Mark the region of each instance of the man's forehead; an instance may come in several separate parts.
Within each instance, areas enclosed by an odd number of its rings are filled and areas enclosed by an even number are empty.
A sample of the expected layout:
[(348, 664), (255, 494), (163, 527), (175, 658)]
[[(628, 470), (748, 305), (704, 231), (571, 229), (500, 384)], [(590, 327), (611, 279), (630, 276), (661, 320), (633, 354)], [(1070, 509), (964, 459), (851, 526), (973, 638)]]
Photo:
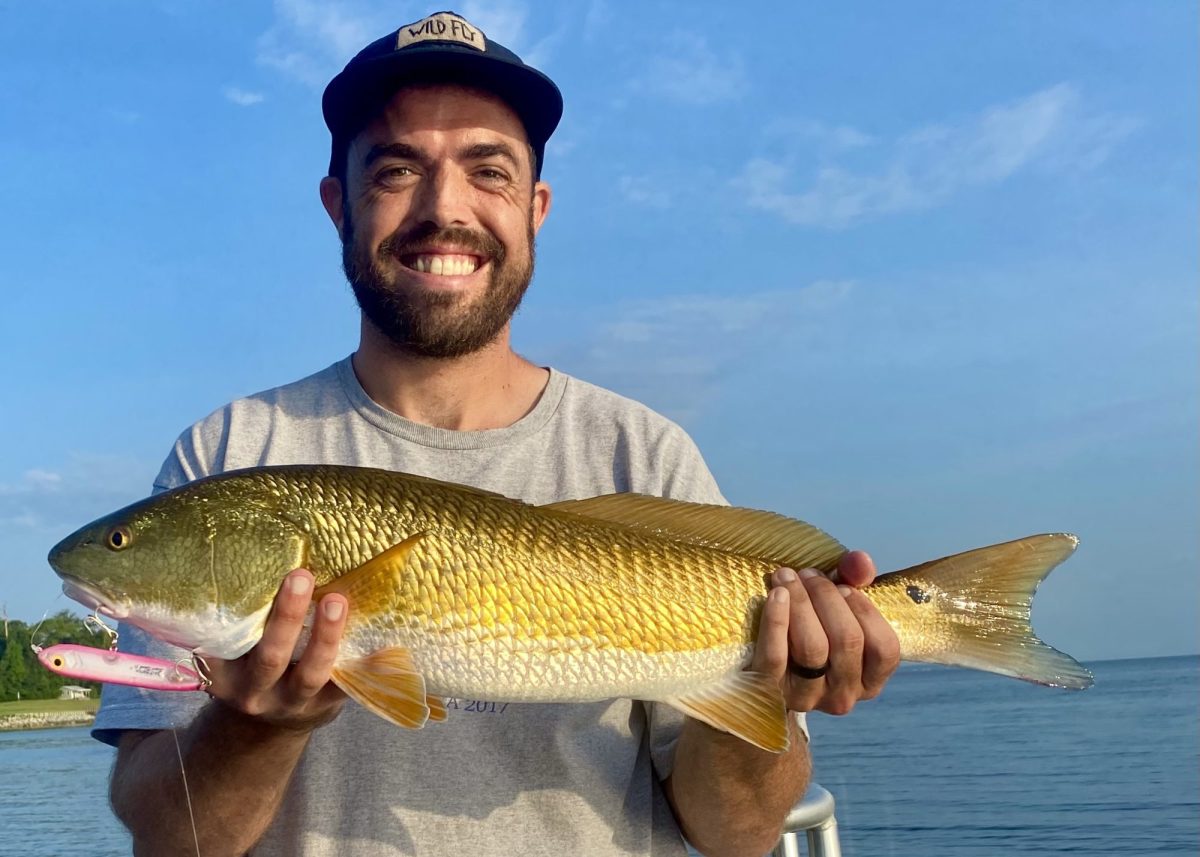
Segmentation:
[(371, 144), (380, 142), (380, 137), (391, 137), (428, 131), (443, 131), (472, 136), (499, 135), (510, 137), (522, 145), (528, 144), (527, 132), (514, 110), (500, 98), (486, 91), (458, 85), (433, 84), (408, 86), (398, 91), (384, 104), (379, 112), (364, 128), (355, 141), (356, 145), (368, 139)]

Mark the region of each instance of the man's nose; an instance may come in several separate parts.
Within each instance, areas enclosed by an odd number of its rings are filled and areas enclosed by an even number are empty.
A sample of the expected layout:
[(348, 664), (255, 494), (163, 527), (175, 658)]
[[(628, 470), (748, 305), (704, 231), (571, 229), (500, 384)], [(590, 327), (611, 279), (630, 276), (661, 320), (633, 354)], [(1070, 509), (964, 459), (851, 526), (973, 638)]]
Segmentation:
[(441, 167), (432, 171), (421, 184), (414, 203), (414, 213), (420, 220), (432, 223), (440, 227), (456, 225), (467, 225), (469, 221), (469, 202), (472, 190), (466, 176), (457, 170)]

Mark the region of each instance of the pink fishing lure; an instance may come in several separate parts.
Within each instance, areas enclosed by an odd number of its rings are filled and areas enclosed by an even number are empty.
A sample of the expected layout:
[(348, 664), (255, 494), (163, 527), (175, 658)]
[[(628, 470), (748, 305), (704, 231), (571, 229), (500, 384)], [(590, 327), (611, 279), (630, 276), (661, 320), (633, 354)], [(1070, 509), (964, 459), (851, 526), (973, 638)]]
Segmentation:
[(157, 690), (192, 691), (201, 689), (204, 685), (201, 675), (187, 666), (166, 660), (73, 644), (57, 644), (44, 649), (37, 649), (37, 657), (46, 668), (57, 674), (69, 677), (100, 682), (127, 685)]

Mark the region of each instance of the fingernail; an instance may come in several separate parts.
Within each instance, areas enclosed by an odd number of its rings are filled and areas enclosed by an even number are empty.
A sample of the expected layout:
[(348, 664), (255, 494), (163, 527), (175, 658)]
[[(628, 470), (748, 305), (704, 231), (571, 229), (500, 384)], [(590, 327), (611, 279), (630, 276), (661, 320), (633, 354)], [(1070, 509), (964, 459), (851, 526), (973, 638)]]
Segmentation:
[(786, 584), (794, 582), (798, 579), (795, 571), (789, 568), (783, 568), (776, 571), (775, 576), (776, 581), (780, 584)]
[(327, 600), (323, 607), (325, 617), (331, 621), (338, 621), (342, 617), (344, 605), (340, 600)]
[(800, 577), (804, 579), (812, 579), (820, 576), (820, 573), (814, 569), (808, 568), (800, 571)]
[(838, 585), (837, 590), (841, 593), (843, 597), (848, 597), (854, 591), (851, 587), (844, 585)]
[(788, 599), (788, 590), (781, 588), (777, 588), (772, 590), (769, 597), (774, 603), (780, 603)]
[(308, 594), (311, 581), (306, 575), (297, 573), (288, 578), (288, 591), (292, 594), (298, 596)]

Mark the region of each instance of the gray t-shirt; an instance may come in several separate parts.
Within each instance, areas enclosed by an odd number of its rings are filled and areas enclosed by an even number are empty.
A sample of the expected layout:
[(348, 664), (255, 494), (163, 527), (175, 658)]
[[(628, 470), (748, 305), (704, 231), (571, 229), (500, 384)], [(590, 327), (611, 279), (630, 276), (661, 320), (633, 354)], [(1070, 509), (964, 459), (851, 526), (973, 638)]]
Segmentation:
[[(501, 855), (681, 855), (686, 853), (660, 784), (669, 773), (682, 715), (666, 706), (621, 699), (588, 704), (507, 704), (455, 698), (447, 701), (448, 719), (413, 732), (394, 726), (350, 702), (334, 722), (316, 731), (289, 787), (282, 809), (253, 854), (258, 855)], [(379, 407), (361, 388), (348, 358), (304, 380), (230, 403), (181, 435), (154, 485), (161, 491), (207, 475), (243, 467), (295, 463), (327, 463), (379, 467), (468, 484), (536, 504), (627, 491), (712, 503), (725, 502), (694, 444), (681, 428), (640, 404), (552, 370), (546, 390), (531, 412), (508, 428), (477, 432), (457, 432), (416, 424)], [(207, 700), (202, 694), (156, 692), (106, 684), (93, 735), (114, 744), (124, 729), (162, 729), (186, 724)], [(171, 658), (187, 656), (131, 628), (122, 628), (121, 648)]]

